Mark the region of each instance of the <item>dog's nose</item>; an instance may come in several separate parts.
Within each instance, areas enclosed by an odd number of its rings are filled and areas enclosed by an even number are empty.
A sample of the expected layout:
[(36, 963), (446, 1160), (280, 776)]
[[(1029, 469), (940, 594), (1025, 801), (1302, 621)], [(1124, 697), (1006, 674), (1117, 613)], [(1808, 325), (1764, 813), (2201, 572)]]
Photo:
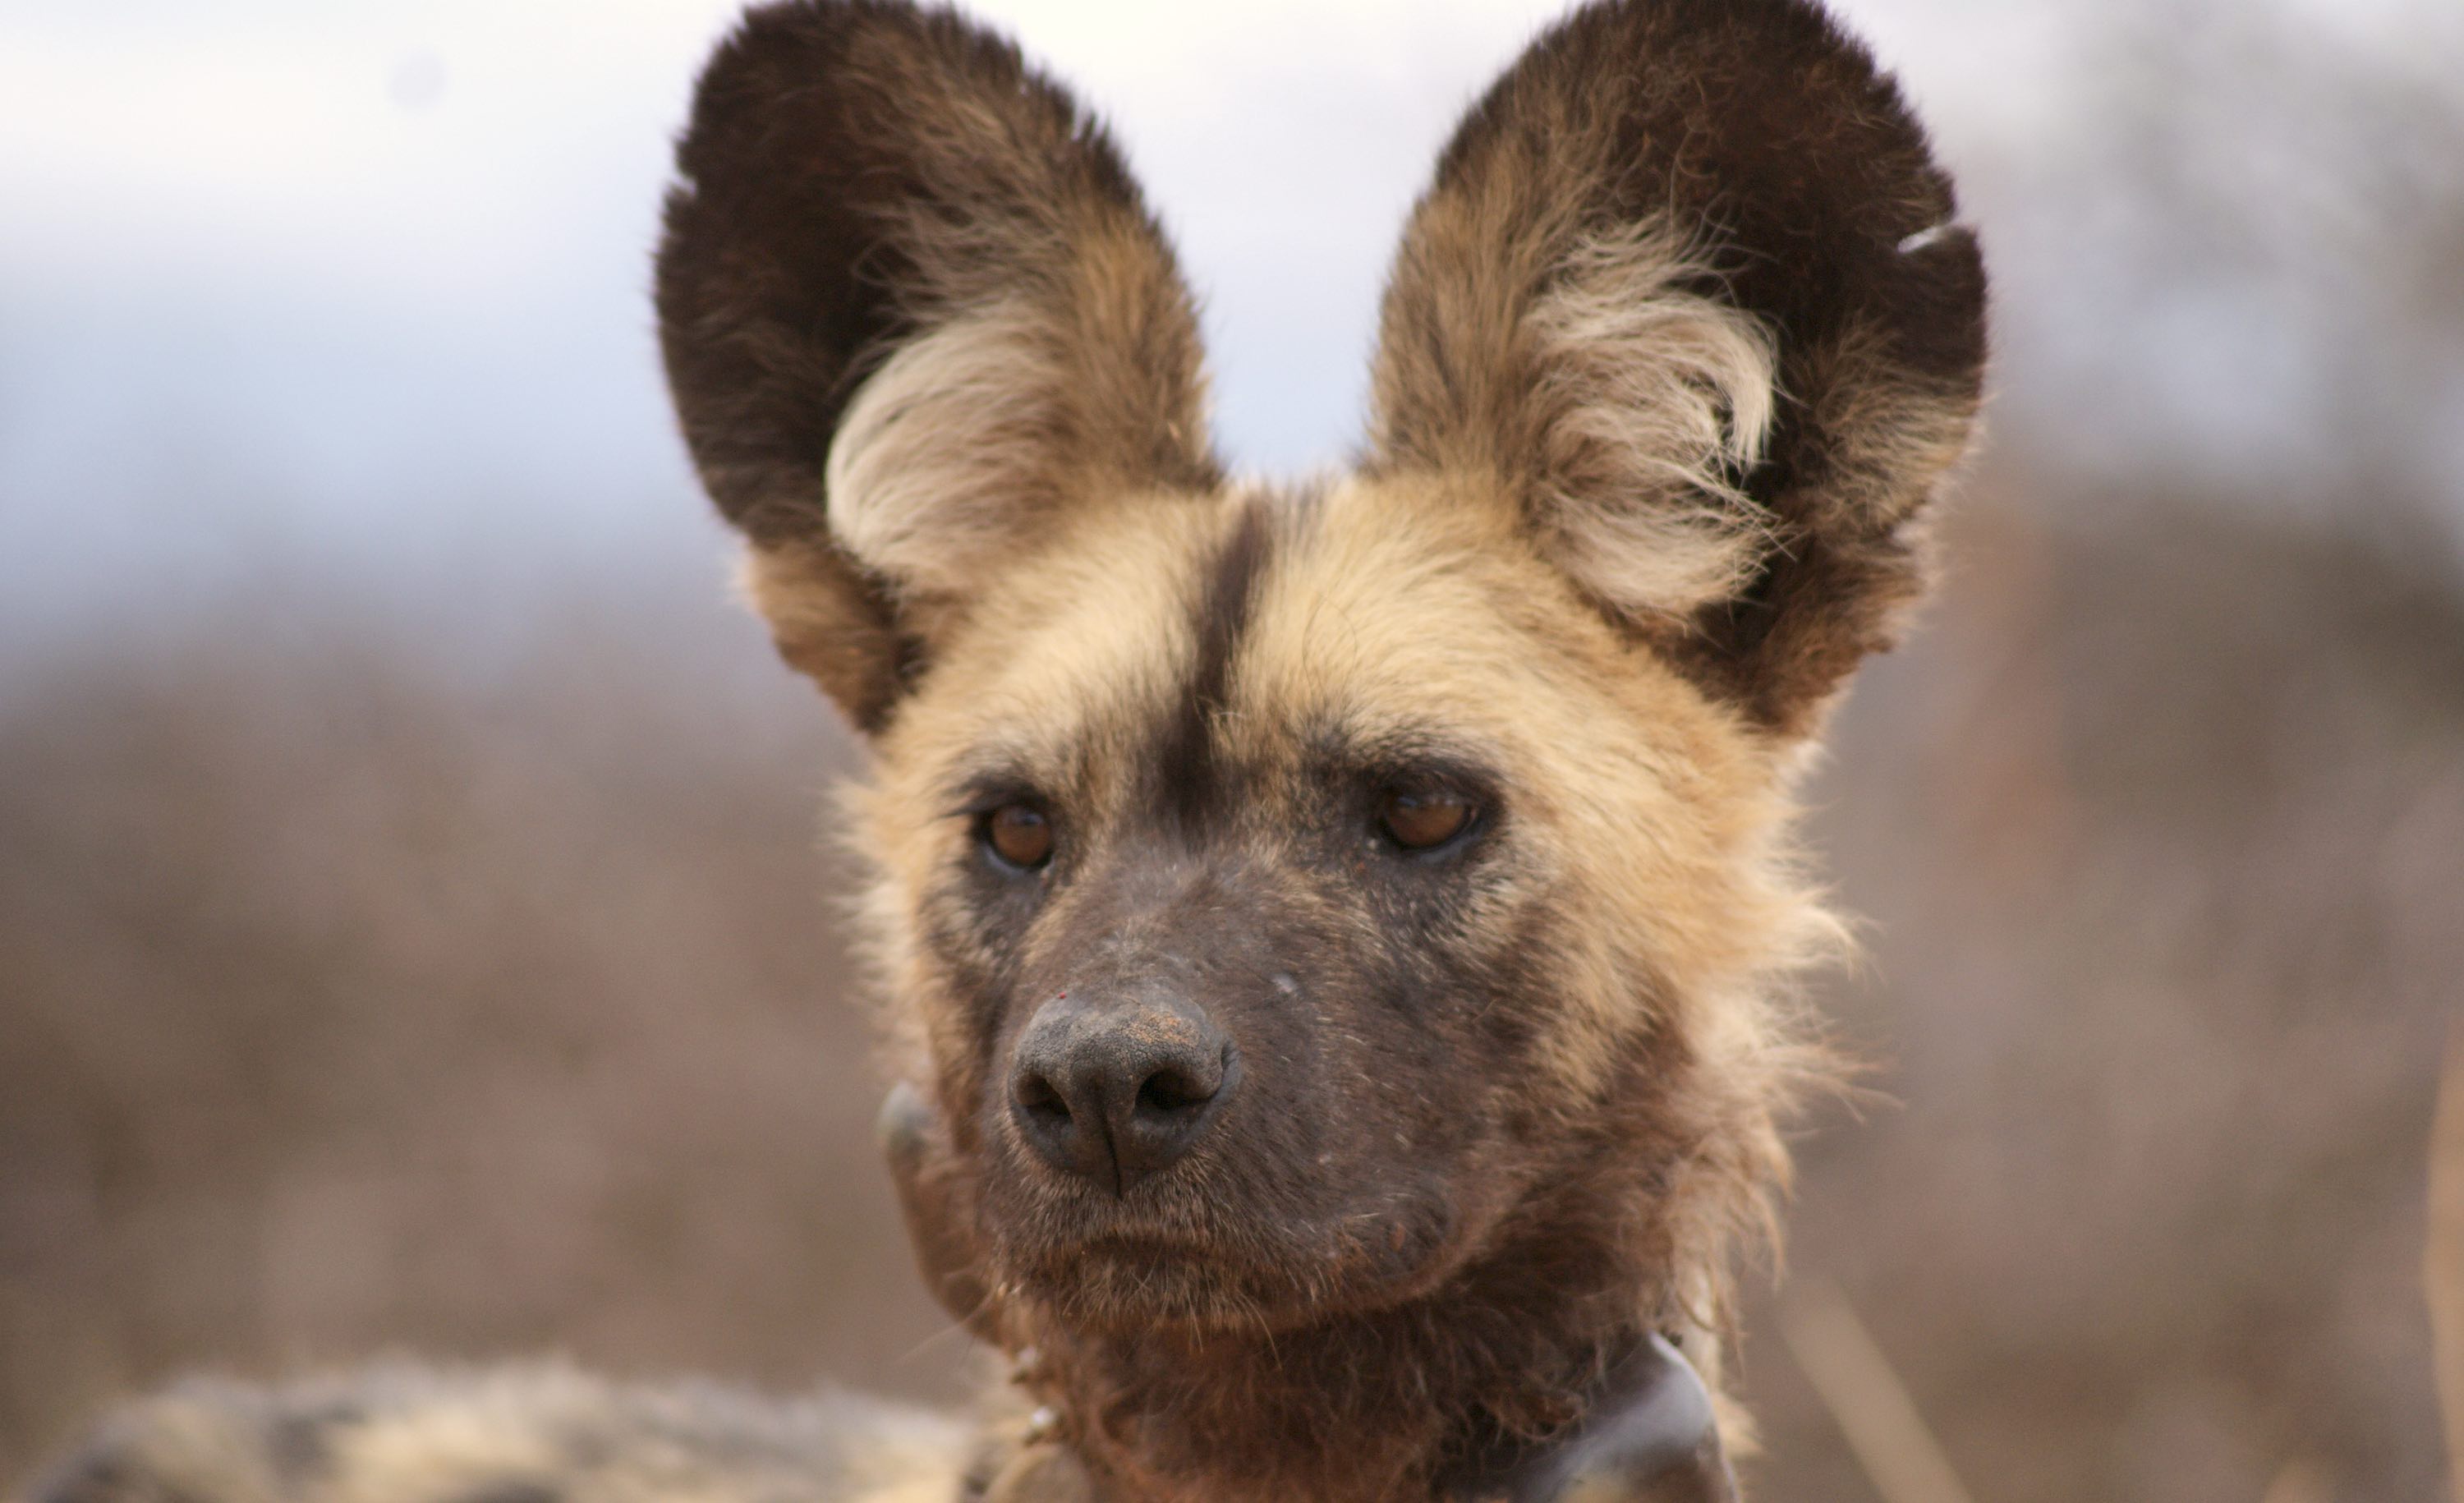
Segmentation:
[(1230, 1039), (1194, 1004), (1174, 994), (1108, 1001), (1064, 994), (1042, 1006), (1015, 1047), (1009, 1092), (1013, 1114), (1027, 1141), (1051, 1164), (1118, 1195), (1188, 1154), (1238, 1084), (1239, 1062)]

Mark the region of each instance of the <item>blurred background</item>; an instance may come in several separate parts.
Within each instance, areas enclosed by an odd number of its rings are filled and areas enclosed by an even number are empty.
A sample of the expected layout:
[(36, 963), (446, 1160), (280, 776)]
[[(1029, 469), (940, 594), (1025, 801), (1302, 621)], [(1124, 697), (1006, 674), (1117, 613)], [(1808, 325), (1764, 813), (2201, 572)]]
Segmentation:
[[(963, 1350), (914, 1290), (867, 1130), (875, 1100), (816, 806), (853, 755), (839, 725), (727, 598), (728, 544), (693, 486), (660, 388), (645, 287), (668, 139), (726, 0), (464, 0), (343, 7), (300, 0), (11, 0), (0, 13), (0, 1487), (112, 1397), (200, 1365), (263, 1374), (401, 1350), (467, 1358), (553, 1350), (628, 1375), (701, 1370), (782, 1387), (826, 1381), (933, 1399), (957, 1392)], [(1752, 1309), (1743, 1370), (1767, 1435), (1762, 1496), (1883, 1502), (1811, 1374), (1839, 1373), (1836, 1289), (1978, 1501), (2432, 1499), (2445, 1484), (2423, 1285), (2425, 1148), (2445, 1043), (2464, 994), (2464, 8), (2444, 0), (1839, 0), (1918, 99), (1985, 234), (1999, 291), (1992, 432), (1950, 529), (1950, 584), (1918, 641), (1869, 672), (1813, 791), (1815, 833), (1870, 955), (1823, 992), (1881, 1097), (1806, 1124), (1788, 1281)], [(1239, 8), (1011, 0), (980, 6), (1108, 108), (1206, 296), (1226, 449), (1265, 471), (1333, 463), (1354, 435), (1374, 299), (1394, 232), (1452, 117), (1553, 6), (1539, 0), (1263, 0)]]

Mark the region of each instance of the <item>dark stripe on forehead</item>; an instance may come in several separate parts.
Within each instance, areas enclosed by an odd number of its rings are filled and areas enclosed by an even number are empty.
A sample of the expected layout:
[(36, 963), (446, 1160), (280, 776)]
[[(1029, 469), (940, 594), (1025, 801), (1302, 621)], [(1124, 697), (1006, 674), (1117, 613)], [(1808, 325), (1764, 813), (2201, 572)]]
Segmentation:
[(1253, 611), (1259, 583), (1271, 552), (1272, 533), (1265, 500), (1253, 497), (1243, 505), (1226, 538), (1199, 575), (1199, 587), (1192, 604), (1194, 652), (1184, 692), (1164, 719), (1152, 769), (1156, 780), (1155, 807), (1184, 832), (1195, 832), (1230, 795), (1214, 743), (1214, 722), (1227, 707), (1231, 668)]

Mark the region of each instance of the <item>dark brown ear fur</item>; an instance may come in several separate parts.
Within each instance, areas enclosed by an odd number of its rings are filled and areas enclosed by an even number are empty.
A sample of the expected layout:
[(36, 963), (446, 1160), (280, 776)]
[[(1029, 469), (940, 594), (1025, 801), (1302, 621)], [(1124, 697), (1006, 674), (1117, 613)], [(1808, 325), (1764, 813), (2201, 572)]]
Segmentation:
[[(669, 376), (691, 451), (712, 497), (754, 545), (754, 591), (790, 660), (818, 678), (860, 725), (876, 729), (974, 568), (1014, 545), (1043, 512), (1095, 488), (1207, 488), (1219, 477), (1205, 431), (1198, 325), (1172, 255), (1110, 139), (1066, 92), (1023, 64), (1015, 47), (945, 11), (885, 0), (789, 0), (753, 10), (704, 71), (683, 140), (657, 267), (657, 307)], [(866, 382), (909, 356), (909, 382), (869, 415), (860, 464), (831, 453)], [(829, 494), (847, 473), (864, 480), (862, 498)], [(901, 471), (938, 459), (957, 470), (910, 479)]]
[(1889, 77), (1808, 0), (1609, 0), (1583, 9), (1542, 36), (1462, 122), (1414, 216), (1385, 300), (1375, 384), (1374, 469), (1482, 474), (1506, 485), (1541, 546), (1607, 609), (1659, 644), (1705, 687), (1782, 737), (1802, 734), (1862, 654), (1888, 644), (1897, 614), (1925, 583), (1917, 515), (1968, 441), (1985, 359), (1984, 272), (1973, 233), (1955, 225), (1952, 188)]

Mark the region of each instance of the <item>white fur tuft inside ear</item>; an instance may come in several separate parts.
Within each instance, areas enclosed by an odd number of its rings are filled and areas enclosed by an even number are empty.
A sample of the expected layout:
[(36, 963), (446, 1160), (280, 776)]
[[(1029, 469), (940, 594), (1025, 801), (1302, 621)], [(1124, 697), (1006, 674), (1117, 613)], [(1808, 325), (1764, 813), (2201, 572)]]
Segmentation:
[(1601, 601), (1634, 617), (1682, 618), (1744, 587), (1771, 544), (1768, 515), (1739, 486), (1759, 460), (1777, 403), (1774, 339), (1751, 314), (1695, 290), (1712, 276), (1664, 226), (1646, 225), (1589, 237), (1563, 262), (1559, 279), (1524, 316), (1542, 376), (1536, 397), (1543, 458), (1533, 514), (1557, 563)]
[(1047, 325), (1021, 301), (998, 301), (953, 317), (897, 350), (864, 385), (849, 403), (831, 445), (825, 473), (830, 530), (847, 550), (907, 596), (950, 599), (982, 581), (981, 567), (1027, 532), (1055, 496), (1051, 463), (1067, 378)]

